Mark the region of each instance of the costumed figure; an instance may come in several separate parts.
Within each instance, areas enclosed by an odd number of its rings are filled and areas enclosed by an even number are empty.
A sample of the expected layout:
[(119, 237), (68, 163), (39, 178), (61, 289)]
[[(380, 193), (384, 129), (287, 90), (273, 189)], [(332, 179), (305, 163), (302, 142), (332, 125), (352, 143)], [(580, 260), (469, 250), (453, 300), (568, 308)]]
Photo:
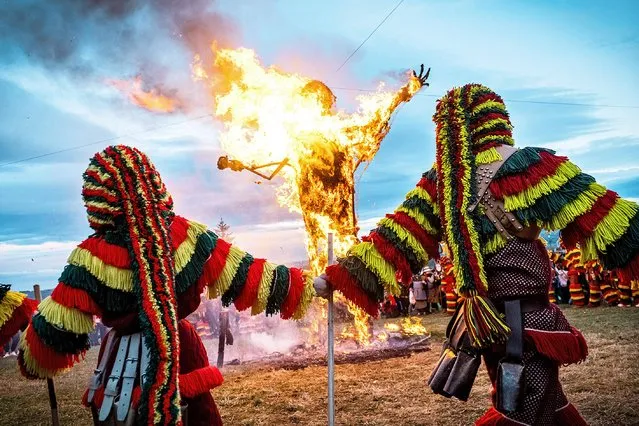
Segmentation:
[(302, 317), (314, 294), (311, 278), (300, 269), (286, 267), (258, 259), (221, 239), (204, 225), (177, 215), (173, 212), (173, 201), (154, 166), (141, 151), (125, 146), (112, 146), (93, 156), (84, 175), (82, 193), (93, 234), (74, 249), (51, 296), (41, 302), (31, 324), (22, 335), (19, 363), (22, 373), (29, 378), (50, 378), (66, 371), (83, 358), (88, 346), (88, 335), (93, 329), (93, 315), (98, 316), (111, 330), (102, 343), (97, 368), (82, 402), (91, 407), (95, 424), (103, 424), (220, 425), (221, 419), (210, 390), (223, 382), (220, 372), (209, 364), (207, 353), (195, 329), (185, 318), (200, 306), (200, 296), (206, 288), (211, 299), (220, 295), (224, 306), (234, 304), (240, 310), (251, 308), (253, 313), (280, 314), (284, 319)]
[(603, 278), (602, 282), (600, 286), (604, 299), (609, 306), (617, 306), (619, 299), (619, 295), (618, 291), (616, 287), (616, 281), (615, 274), (611, 271), (605, 270), (603, 274)]
[(639, 307), (639, 280), (632, 280), (631, 285), (631, 286), (633, 301), (635, 307)]
[(436, 126), (436, 164), (407, 195), (399, 209), (382, 219), (366, 240), (356, 245), (337, 264), (327, 267), (325, 274), (315, 280), (316, 291), (323, 296), (330, 289), (336, 289), (374, 316), (377, 312), (376, 295), (382, 288), (393, 294), (397, 293), (395, 271), (417, 272), (430, 257), (438, 257), (438, 241), (445, 239), (453, 261), (458, 293), (463, 300), (450, 325), (446, 347), (430, 381), (431, 387), (439, 393), (464, 399), (468, 397), (477, 370), (481, 351), (494, 387), (492, 408), (476, 422), (480, 425), (503, 424), (585, 424), (575, 407), (568, 402), (559, 382), (558, 366), (583, 361), (587, 355), (587, 346), (582, 334), (569, 324), (558, 307), (548, 302), (550, 264), (547, 251), (537, 238), (541, 227), (550, 231), (559, 230), (568, 249), (580, 244), (583, 261), (598, 258), (606, 268), (622, 268), (634, 277), (639, 276), (639, 207), (600, 185), (566, 158), (544, 148), (514, 148), (511, 123), (502, 99), (487, 87), (472, 84), (450, 90), (438, 103), (434, 119)]
[(25, 294), (20, 292), (10, 290), (11, 285), (5, 284), (0, 284), (0, 349), (15, 336), (20, 330), (24, 330), (27, 326), (31, 318), (37, 307), (37, 301), (27, 298)]
[(581, 283), (581, 277), (584, 273), (584, 269), (581, 260), (581, 253), (578, 247), (571, 250), (565, 255), (566, 266), (568, 270), (569, 284), (570, 298), (573, 306), (579, 307), (583, 307), (588, 303)]
[(623, 307), (627, 307), (632, 306), (632, 298), (631, 281), (627, 275), (622, 273), (617, 274), (618, 279), (617, 283), (619, 295), (619, 301), (618, 306)]
[(448, 315), (452, 315), (456, 312), (458, 300), (458, 296), (456, 292), (456, 287), (454, 273), (453, 269), (453, 265), (449, 258), (443, 257), (439, 260), (442, 266), (443, 270), (443, 275), (442, 282), (445, 293), (446, 299), (446, 312)]
[(589, 290), (589, 298), (588, 307), (597, 307), (601, 305), (602, 292), (600, 284), (602, 280), (602, 269), (599, 263), (593, 260), (589, 262), (586, 266), (586, 273), (588, 278)]

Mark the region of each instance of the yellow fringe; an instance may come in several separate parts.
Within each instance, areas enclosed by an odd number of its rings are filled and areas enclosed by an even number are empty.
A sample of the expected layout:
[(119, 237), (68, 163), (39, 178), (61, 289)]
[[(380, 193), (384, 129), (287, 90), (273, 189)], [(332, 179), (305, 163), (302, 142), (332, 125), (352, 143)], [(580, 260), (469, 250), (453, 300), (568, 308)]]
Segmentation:
[(114, 197), (117, 197), (117, 193), (114, 191), (105, 187), (100, 187), (90, 183), (86, 182), (85, 182), (83, 186), (87, 189), (103, 192), (105, 192)]
[(88, 270), (91, 274), (108, 287), (126, 292), (133, 292), (133, 274), (131, 270), (118, 268), (103, 262), (99, 257), (95, 256), (88, 250), (78, 247), (76, 247), (71, 253), (68, 259), (68, 263), (77, 266), (83, 267)]
[[(497, 161), (501, 161), (502, 157), (494, 146), (488, 149), (481, 152), (476, 155), (475, 160), (475, 165), (481, 165), (490, 164)], [(500, 121), (505, 121), (504, 119)]]
[(483, 250), (484, 255), (487, 255), (495, 253), (505, 246), (507, 243), (507, 241), (501, 234), (497, 233), (484, 245)]
[(313, 285), (313, 277), (309, 271), (304, 271), (304, 281), (305, 279), (304, 289), (299, 303), (294, 313), (292, 318), (296, 320), (302, 319), (306, 313), (307, 310), (315, 295), (315, 291)]
[(88, 171), (92, 171), (96, 173), (100, 178), (102, 181), (106, 181), (107, 180), (111, 177), (109, 174), (105, 173), (98, 167), (92, 164), (87, 168)]
[(116, 212), (120, 211), (120, 208), (104, 202), (96, 201), (93, 200), (89, 200), (85, 202), (87, 206), (107, 210), (112, 212)]
[[(427, 202), (431, 207), (435, 207), (435, 204), (429, 193), (424, 189), (420, 187), (416, 187), (407, 193), (405, 198), (408, 199), (413, 198), (411, 197), (416, 196), (421, 199)], [(433, 210), (436, 211), (438, 210)]]
[(589, 240), (593, 240), (594, 245), (599, 252), (605, 253), (607, 247), (618, 240), (626, 231), (630, 225), (630, 220), (637, 213), (638, 207), (636, 203), (620, 198), (619, 198), (608, 213), (595, 228), (593, 233)]
[(420, 262), (425, 262), (428, 260), (428, 256), (425, 250), (413, 235), (403, 227), (392, 220), (388, 218), (383, 218), (379, 221), (379, 225), (385, 226), (394, 231), (401, 240), (406, 242), (410, 247), (417, 257)]
[(79, 334), (88, 334), (92, 332), (94, 328), (93, 319), (91, 315), (87, 315), (76, 309), (66, 307), (54, 301), (51, 297), (48, 297), (39, 304), (38, 309), (39, 313), (51, 324), (63, 330)]
[(401, 289), (395, 275), (395, 270), (392, 265), (383, 258), (371, 242), (362, 242), (351, 247), (349, 254), (358, 257), (379, 279), (390, 294), (397, 295), (401, 293)]
[(277, 265), (270, 262), (265, 262), (264, 267), (258, 289), (258, 293), (255, 301), (252, 307), (251, 311), (251, 315), (255, 315), (259, 314), (264, 311), (267, 305), (268, 299), (270, 292), (270, 288), (273, 277), (274, 272)]
[(557, 190), (572, 178), (578, 175), (582, 171), (576, 165), (568, 161), (560, 165), (554, 175), (545, 177), (537, 184), (517, 194), (504, 197), (504, 206), (507, 211), (513, 211), (526, 208), (533, 205), (538, 199)]
[(598, 198), (605, 194), (606, 188), (594, 181), (585, 192), (581, 193), (574, 201), (564, 206), (548, 223), (545, 223), (543, 227), (550, 230), (560, 230), (565, 228), (570, 223), (578, 217), (584, 214), (590, 210)]
[(428, 234), (432, 235), (436, 235), (437, 231), (424, 215), (416, 208), (410, 209), (404, 206), (401, 206), (396, 209), (396, 212), (404, 212), (418, 223)]
[(215, 282), (212, 287), (209, 287), (209, 297), (212, 299), (222, 295), (228, 290), (243, 258), (247, 254), (236, 246), (231, 246), (227, 256), (225, 265), (220, 275)]
[[(502, 123), (506, 125), (508, 127), (510, 127), (510, 123), (505, 119), (501, 118), (496, 118), (488, 121), (481, 126), (475, 129), (470, 133), (474, 135), (478, 133), (490, 127), (491, 127), (497, 123)], [(485, 164), (487, 163), (482, 163)]]
[(173, 254), (174, 259), (175, 271), (176, 274), (182, 271), (182, 269), (186, 266), (193, 256), (199, 236), (206, 232), (208, 228), (204, 225), (193, 221), (189, 221), (189, 226), (187, 230), (187, 237), (178, 247)]
[(26, 295), (22, 293), (14, 291), (9, 290), (5, 295), (0, 304), (0, 328), (11, 318), (15, 309), (19, 307), (23, 302), (26, 297)]
[(512, 145), (514, 141), (513, 141), (512, 137), (503, 135), (492, 135), (488, 134), (490, 135), (485, 136), (474, 142), (474, 145), (477, 146), (484, 144), (485, 142), (492, 141), (499, 141), (504, 144), (510, 144)]
[(473, 115), (480, 113), (482, 110), (490, 108), (497, 108), (503, 112), (507, 112), (504, 104), (493, 100), (489, 100), (480, 104), (473, 109), (471, 113)]

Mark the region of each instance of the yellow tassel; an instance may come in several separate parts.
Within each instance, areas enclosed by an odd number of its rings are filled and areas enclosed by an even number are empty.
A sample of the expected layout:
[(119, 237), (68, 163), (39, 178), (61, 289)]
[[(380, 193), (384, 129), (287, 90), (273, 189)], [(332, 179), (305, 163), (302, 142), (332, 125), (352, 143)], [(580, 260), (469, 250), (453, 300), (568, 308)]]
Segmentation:
[(315, 291), (313, 285), (313, 278), (309, 271), (304, 271), (304, 281), (305, 279), (304, 289), (299, 303), (293, 315), (293, 319), (299, 320), (303, 318), (307, 310), (315, 295)]
[(389, 229), (393, 230), (402, 241), (406, 242), (411, 249), (416, 255), (420, 262), (425, 262), (428, 260), (428, 256), (425, 250), (413, 235), (403, 227), (392, 220), (388, 218), (384, 218), (380, 220), (379, 224), (389, 228)]
[[(475, 162), (476, 165), (481, 165), (490, 164), (497, 161), (501, 161), (502, 157), (494, 146), (488, 149), (481, 152), (476, 155)], [(501, 120), (504, 121), (506, 120)]]
[(484, 245), (483, 250), (484, 255), (492, 254), (497, 252), (507, 244), (507, 241), (501, 234), (497, 233)]
[(51, 324), (63, 330), (79, 334), (88, 334), (92, 332), (94, 328), (93, 319), (91, 315), (87, 315), (76, 309), (66, 307), (54, 301), (51, 297), (48, 297), (39, 304), (38, 309), (39, 313)]
[(19, 307), (23, 302), (26, 297), (26, 295), (22, 293), (14, 291), (9, 290), (5, 295), (0, 303), (0, 328), (11, 318), (15, 309)]
[(425, 231), (431, 235), (436, 235), (437, 231), (424, 215), (416, 208), (410, 209), (404, 206), (400, 206), (400, 207), (396, 209), (396, 212), (401, 212), (405, 213), (417, 222)]
[(173, 254), (176, 274), (182, 271), (182, 269), (186, 266), (193, 256), (199, 236), (207, 231), (207, 227), (199, 223), (193, 221), (189, 221), (189, 226), (187, 230), (187, 237), (179, 246)]
[(373, 243), (369, 242), (362, 242), (351, 247), (349, 254), (358, 257), (378, 278), (382, 283), (387, 291), (393, 295), (398, 295), (402, 292), (395, 275), (395, 270), (390, 263), (385, 260), (376, 249)]
[(563, 229), (576, 218), (582, 215), (590, 210), (598, 198), (604, 195), (606, 191), (605, 187), (595, 182), (593, 182), (586, 191), (582, 193), (573, 201), (564, 206), (549, 222), (544, 224), (543, 228), (550, 230), (559, 230)]
[(594, 246), (600, 252), (605, 253), (607, 247), (618, 240), (626, 231), (630, 225), (630, 220), (637, 213), (638, 207), (636, 203), (620, 198), (619, 198), (608, 213), (595, 228), (593, 234), (587, 239), (593, 241)]
[(251, 314), (255, 315), (259, 314), (264, 311), (267, 305), (268, 299), (270, 292), (270, 288), (273, 277), (274, 272), (277, 265), (270, 262), (265, 262), (261, 278), (258, 289), (258, 293), (255, 301), (252, 307)]
[(581, 170), (571, 162), (567, 161), (560, 165), (554, 175), (545, 177), (535, 185), (519, 193), (509, 196), (504, 196), (504, 206), (507, 211), (513, 211), (523, 209), (531, 206), (540, 198), (557, 190), (572, 178), (581, 173)]
[(246, 253), (237, 247), (232, 245), (227, 256), (225, 265), (220, 275), (215, 282), (212, 287), (209, 288), (209, 298), (215, 298), (225, 293), (229, 288), (242, 260)]
[(132, 271), (128, 269), (121, 269), (105, 263), (98, 257), (93, 255), (90, 251), (77, 246), (71, 253), (68, 259), (68, 263), (77, 266), (83, 267), (91, 273), (96, 278), (108, 287), (126, 292), (133, 292), (133, 278)]
[(505, 113), (506, 111), (505, 105), (503, 103), (491, 100), (478, 104), (472, 111), (472, 115), (474, 115), (478, 114), (485, 109), (498, 109), (503, 112)]

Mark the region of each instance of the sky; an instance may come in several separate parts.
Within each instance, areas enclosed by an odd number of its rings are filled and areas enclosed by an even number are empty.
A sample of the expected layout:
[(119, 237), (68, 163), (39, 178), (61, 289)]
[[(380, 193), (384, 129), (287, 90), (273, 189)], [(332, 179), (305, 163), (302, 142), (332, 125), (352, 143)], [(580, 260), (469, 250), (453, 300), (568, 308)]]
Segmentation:
[[(600, 182), (628, 198), (639, 201), (639, 28), (639, 3), (632, 1), (537, 1), (405, 0), (339, 71), (335, 71), (397, 4), (395, 0), (328, 0), (315, 2), (255, 0), (249, 2), (193, 0), (186, 5), (172, 0), (111, 2), (96, 0), (90, 2), (25, 0), (0, 4), (0, 238), (0, 281), (26, 291), (38, 282), (44, 289), (54, 287), (70, 250), (90, 233), (81, 198), (82, 175), (90, 157), (110, 144), (121, 143), (139, 147), (150, 156), (174, 197), (177, 213), (213, 226), (222, 218), (230, 225), (236, 244), (255, 255), (281, 263), (305, 259), (302, 218), (276, 205), (274, 185), (256, 185), (251, 175), (217, 170), (220, 124), (212, 118), (213, 104), (207, 89), (191, 78), (191, 64), (195, 53), (210, 61), (210, 44), (254, 49), (264, 64), (324, 81), (337, 95), (340, 108), (354, 108), (354, 96), (383, 82), (398, 85), (397, 76), (422, 63), (431, 68), (430, 85), (399, 110), (378, 154), (357, 179), (357, 212), (362, 230), (371, 229), (378, 218), (394, 209), (434, 161), (434, 127), (431, 120), (436, 99), (452, 87), (472, 82), (486, 84), (507, 100), (517, 146), (546, 146), (571, 159)], [(188, 107), (171, 114), (157, 114), (135, 107), (106, 81), (132, 78), (137, 75), (188, 101)]]

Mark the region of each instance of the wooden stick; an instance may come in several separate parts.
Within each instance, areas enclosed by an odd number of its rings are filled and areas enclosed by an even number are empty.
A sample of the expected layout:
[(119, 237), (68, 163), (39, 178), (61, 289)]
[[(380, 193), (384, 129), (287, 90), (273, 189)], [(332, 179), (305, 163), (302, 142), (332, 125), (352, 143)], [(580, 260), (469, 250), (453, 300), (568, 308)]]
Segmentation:
[(226, 342), (226, 337), (228, 329), (229, 324), (228, 319), (228, 311), (221, 310), (219, 316), (219, 339), (218, 350), (217, 367), (222, 368), (224, 361), (224, 354)]
[[(328, 425), (333, 426), (335, 417), (334, 408), (334, 368), (335, 364), (334, 357), (334, 313), (333, 292), (330, 290), (328, 298), (328, 352), (327, 356), (328, 372)], [(333, 233), (328, 233), (327, 245), (328, 251), (328, 265), (332, 265), (334, 256), (333, 249)]]
[[(59, 426), (59, 421), (57, 400), (54, 383), (53, 379), (47, 377), (47, 383), (49, 400), (50, 404), (52, 419), (52, 426)], [(39, 284), (34, 284), (34, 292), (35, 298), (39, 303), (42, 299), (41, 292)]]

